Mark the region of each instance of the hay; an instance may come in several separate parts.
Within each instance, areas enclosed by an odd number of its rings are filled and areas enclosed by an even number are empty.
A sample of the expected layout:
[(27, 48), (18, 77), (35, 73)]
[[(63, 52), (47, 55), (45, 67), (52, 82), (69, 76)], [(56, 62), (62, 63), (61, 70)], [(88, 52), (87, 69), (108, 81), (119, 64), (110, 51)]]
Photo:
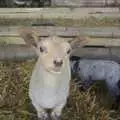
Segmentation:
[(101, 18), (99, 19), (94, 17), (91, 17), (87, 18), (83, 18), (78, 20), (70, 19), (64, 19), (60, 18), (56, 19), (42, 19), (44, 18), (38, 19), (33, 19), (35, 20), (27, 19), (15, 19), (11, 18), (11, 19), (6, 18), (8, 19), (2, 18), (0, 20), (0, 26), (13, 26), (11, 25), (18, 26), (34, 26), (36, 23), (36, 26), (42, 26), (39, 24), (44, 23), (52, 23), (56, 25), (57, 26), (75, 27), (82, 27), (80, 26), (85, 27), (110, 27), (108, 26), (115, 27), (119, 27), (120, 25), (120, 19), (112, 18), (111, 19), (106, 17), (107, 18)]
[[(37, 119), (35, 110), (32, 106), (28, 96), (28, 87), (29, 81), (31, 74), (35, 61), (33, 59), (32, 61), (16, 62), (0, 62), (0, 120), (33, 120)], [(89, 90), (85, 92), (80, 92), (73, 83), (71, 83), (70, 94), (67, 105), (66, 106), (63, 111), (62, 116), (62, 120), (111, 120), (115, 119), (116, 120), (120, 117), (119, 112), (120, 111), (110, 111), (109, 106), (108, 107), (104, 106), (105, 102), (104, 101), (109, 102), (108, 101), (108, 99), (102, 100), (104, 99), (100, 97), (104, 97), (103, 93), (100, 90), (102, 89), (99, 87), (93, 87)]]

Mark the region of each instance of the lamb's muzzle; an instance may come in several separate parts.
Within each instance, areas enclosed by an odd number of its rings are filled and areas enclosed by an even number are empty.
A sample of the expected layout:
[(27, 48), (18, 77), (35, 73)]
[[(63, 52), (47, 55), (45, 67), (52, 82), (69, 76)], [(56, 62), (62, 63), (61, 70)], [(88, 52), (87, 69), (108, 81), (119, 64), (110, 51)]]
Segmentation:
[(60, 67), (63, 63), (63, 61), (61, 60), (57, 61), (59, 60), (54, 60), (54, 63), (57, 68), (57, 66)]
[[(49, 118), (48, 117), (48, 114), (46, 113), (46, 109), (52, 109), (52, 111), (50, 115), (53, 120), (57, 120), (61, 114), (62, 110), (66, 103), (68, 95), (69, 95), (69, 86), (71, 77), (71, 73), (69, 61), (70, 52), (73, 45), (74, 47), (77, 42), (78, 42), (80, 46), (80, 47), (84, 46), (85, 42), (83, 42), (83, 39), (79, 39), (74, 42), (70, 43), (69, 43), (62, 38), (56, 36), (52, 36), (42, 39), (35, 35), (35, 31), (33, 31), (30, 29), (22, 29), (21, 28), (20, 33), (22, 37), (28, 45), (32, 46), (35, 50), (38, 56), (38, 59), (33, 71), (32, 76), (30, 81), (29, 90), (29, 95), (32, 102), (37, 111), (38, 118), (45, 119)], [(84, 38), (84, 41), (88, 41), (87, 39), (85, 40)]]

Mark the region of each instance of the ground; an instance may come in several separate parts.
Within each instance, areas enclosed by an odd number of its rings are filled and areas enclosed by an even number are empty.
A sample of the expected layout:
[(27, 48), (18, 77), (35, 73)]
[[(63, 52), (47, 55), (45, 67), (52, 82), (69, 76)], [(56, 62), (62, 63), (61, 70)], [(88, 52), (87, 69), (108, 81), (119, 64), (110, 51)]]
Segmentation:
[[(14, 62), (7, 61), (5, 62), (0, 62), (0, 120), (36, 120), (36, 113), (34, 109), (31, 104), (30, 100), (28, 96), (28, 87), (29, 81), (35, 61), (36, 60), (28, 60), (30, 61)], [(118, 111), (114, 111), (110, 109), (111, 106), (109, 96), (106, 91), (105, 85), (102, 83), (98, 83), (92, 86), (91, 87), (88, 91), (84, 92), (80, 92), (76, 86), (74, 84), (73, 80), (71, 80), (70, 96), (69, 96), (67, 105), (65, 107), (62, 114), (62, 120), (112, 120), (116, 120), (120, 119), (119, 110)]]

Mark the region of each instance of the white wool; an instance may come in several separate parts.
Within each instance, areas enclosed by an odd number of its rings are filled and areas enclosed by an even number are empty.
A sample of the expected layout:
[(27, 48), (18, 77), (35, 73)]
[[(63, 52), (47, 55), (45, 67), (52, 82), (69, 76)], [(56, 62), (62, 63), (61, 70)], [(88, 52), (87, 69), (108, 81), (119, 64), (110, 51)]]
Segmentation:
[(66, 101), (66, 97), (68, 96), (69, 87), (69, 83), (71, 76), (71, 74), (69, 64), (69, 59), (66, 59), (66, 63), (64, 68), (62, 69), (61, 73), (57, 74), (53, 73), (50, 72), (45, 70), (42, 66), (40, 62), (40, 60), (38, 60), (34, 69), (33, 72), (30, 83), (30, 89), (29, 93), (32, 100), (34, 103), (34, 99), (38, 104), (39, 107), (39, 105), (43, 108), (54, 108), (58, 105), (65, 101)]
[(87, 38), (81, 37), (82, 38), (79, 37), (74, 40), (74, 42), (68, 42), (66, 41), (62, 38), (55, 36), (50, 36), (44, 39), (40, 39), (31, 29), (23, 29), (20, 31), (22, 37), (28, 45), (32, 45), (35, 50), (38, 56), (38, 59), (36, 64), (33, 70), (32, 75), (30, 82), (29, 89), (29, 95), (33, 105), (35, 108), (37, 112), (38, 118), (42, 119), (46, 119), (49, 117), (46, 112), (46, 110), (51, 109), (52, 109), (52, 113), (50, 115), (54, 120), (58, 120), (57, 119), (61, 114), (62, 110), (66, 104), (67, 98), (69, 94), (69, 87), (71, 76), (71, 72), (69, 60), (70, 53), (71, 49), (73, 50), (78, 46), (82, 47), (88, 40)]

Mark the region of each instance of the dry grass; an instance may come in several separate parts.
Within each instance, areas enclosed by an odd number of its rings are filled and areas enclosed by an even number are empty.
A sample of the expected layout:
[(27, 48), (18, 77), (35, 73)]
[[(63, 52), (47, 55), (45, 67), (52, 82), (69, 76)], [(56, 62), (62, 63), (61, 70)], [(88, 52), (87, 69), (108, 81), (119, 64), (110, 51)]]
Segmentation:
[[(0, 62), (0, 120), (35, 120), (36, 118), (36, 114), (30, 102), (28, 95), (28, 89), (29, 79), (35, 62), (36, 61), (32, 60), (31, 61), (17, 62), (10, 62), (8, 61), (4, 62)], [(91, 86), (93, 87), (89, 90), (85, 92), (80, 92), (73, 83), (71, 83), (70, 96), (68, 100), (68, 102), (63, 112), (62, 116), (62, 120), (116, 120), (120, 119), (119, 111), (112, 111), (108, 108), (110, 108), (110, 104), (105, 104), (109, 102), (108, 96), (106, 96), (106, 92), (104, 95), (103, 93), (105, 92), (99, 85)]]
[(13, 26), (17, 25), (22, 26), (20, 25), (26, 26), (30, 26), (36, 24), (38, 24), (39, 27), (39, 24), (44, 23), (45, 23), (46, 20), (46, 22), (55, 24), (57, 26), (68, 26), (79, 27), (83, 26), (88, 27), (99, 27), (104, 26), (102, 27), (109, 26), (114, 26), (119, 27), (120, 25), (120, 21), (119, 17), (118, 19), (113, 19), (115, 18), (110, 19), (105, 17), (105, 18), (98, 19), (93, 17), (88, 17), (90, 18), (84, 18), (79, 20), (67, 19), (60, 19), (62, 18), (56, 19), (32, 19), (34, 20), (28, 19), (2, 19), (4, 18), (0, 19), (0, 26), (6, 26), (6, 25), (8, 26), (15, 25)]

